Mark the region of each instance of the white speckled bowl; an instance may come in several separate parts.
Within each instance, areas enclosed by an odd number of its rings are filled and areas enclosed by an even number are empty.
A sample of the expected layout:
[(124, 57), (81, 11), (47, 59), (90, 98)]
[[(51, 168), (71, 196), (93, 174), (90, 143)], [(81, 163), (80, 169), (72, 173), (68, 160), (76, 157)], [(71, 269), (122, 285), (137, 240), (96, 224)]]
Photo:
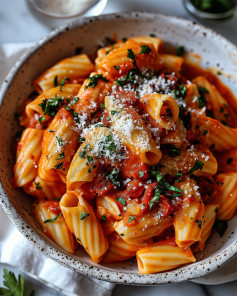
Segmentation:
[(111, 36), (116, 32), (119, 38), (154, 33), (165, 41), (174, 45), (184, 45), (188, 51), (199, 53), (202, 57), (202, 67), (216, 67), (230, 76), (222, 76), (223, 81), (237, 94), (237, 48), (225, 39), (211, 30), (186, 20), (175, 17), (148, 13), (125, 13), (78, 20), (67, 26), (57, 29), (41, 40), (22, 57), (5, 80), (1, 89), (0, 96), (2, 103), (0, 113), (0, 176), (2, 184), (0, 191), (0, 202), (7, 214), (16, 225), (19, 230), (42, 252), (56, 261), (76, 271), (96, 278), (119, 283), (148, 285), (178, 282), (205, 275), (215, 270), (231, 259), (237, 252), (237, 236), (236, 217), (229, 222), (225, 235), (221, 239), (215, 232), (211, 237), (204, 251), (197, 256), (197, 262), (171, 271), (148, 275), (139, 275), (135, 261), (127, 261), (123, 263), (111, 265), (101, 265), (91, 262), (85, 252), (80, 249), (74, 255), (68, 254), (47, 237), (31, 215), (31, 198), (20, 189), (14, 189), (11, 184), (12, 170), (14, 162), (14, 157), (11, 152), (11, 148), (18, 125), (14, 118), (14, 114), (27, 96), (32, 90), (31, 82), (39, 74), (62, 58), (73, 55), (76, 47), (83, 47), (85, 53), (94, 53), (100, 41), (106, 36)]

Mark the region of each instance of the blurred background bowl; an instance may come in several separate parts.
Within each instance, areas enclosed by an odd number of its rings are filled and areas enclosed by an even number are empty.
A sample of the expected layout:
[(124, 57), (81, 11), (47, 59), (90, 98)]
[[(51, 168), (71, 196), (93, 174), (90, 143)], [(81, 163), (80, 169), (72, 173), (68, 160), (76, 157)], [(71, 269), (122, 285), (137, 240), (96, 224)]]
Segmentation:
[[(69, 6), (67, 11), (63, 11), (59, 6), (58, 9), (53, 5), (53, 2), (57, 3), (57, 1), (51, 0), (47, 1), (41, 0), (26, 0), (28, 6), (32, 14), (42, 23), (47, 26), (51, 28), (55, 28), (59, 26), (69, 22), (80, 17), (88, 17), (100, 15), (106, 6), (107, 0), (78, 0), (79, 5), (75, 6), (74, 12), (71, 8), (72, 8), (70, 1), (65, 1), (62, 8), (66, 8), (66, 2)], [(59, 0), (59, 4), (64, 2), (60, 1)], [(51, 6), (49, 5), (51, 1)]]

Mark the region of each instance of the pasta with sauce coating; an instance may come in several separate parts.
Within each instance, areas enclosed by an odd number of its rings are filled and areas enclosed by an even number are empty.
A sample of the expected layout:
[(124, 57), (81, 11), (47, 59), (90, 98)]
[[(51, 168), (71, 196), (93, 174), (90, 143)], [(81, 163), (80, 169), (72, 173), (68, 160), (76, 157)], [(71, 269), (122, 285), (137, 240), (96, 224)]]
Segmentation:
[(93, 64), (85, 54), (62, 59), (38, 76), (33, 82), (37, 94), (30, 96), (22, 107), (19, 123), (25, 128), (18, 144), (14, 169), (13, 185), (21, 188), (37, 200), (33, 204), (33, 213), (46, 234), (67, 252), (73, 253), (79, 244), (78, 255), (84, 248), (93, 262), (110, 264), (136, 257), (139, 271), (144, 274), (166, 271), (196, 261), (192, 251), (203, 251), (216, 219), (227, 220), (234, 218), (237, 207), (237, 120), (231, 92), (212, 74), (200, 69), (193, 69), (187, 59), (188, 53), (174, 55), (172, 49), (168, 52), (164, 43), (159, 37), (145, 36), (136, 36), (116, 41), (112, 38), (106, 38), (106, 46), (99, 49)]

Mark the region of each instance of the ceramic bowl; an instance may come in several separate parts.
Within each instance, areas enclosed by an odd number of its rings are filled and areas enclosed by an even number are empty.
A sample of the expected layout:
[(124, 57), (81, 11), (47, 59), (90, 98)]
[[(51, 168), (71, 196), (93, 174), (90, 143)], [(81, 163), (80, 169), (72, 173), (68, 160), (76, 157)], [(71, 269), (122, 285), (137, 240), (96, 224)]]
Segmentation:
[(237, 227), (236, 218), (229, 221), (227, 230), (221, 239), (215, 231), (208, 242), (205, 250), (197, 255), (197, 262), (171, 271), (148, 275), (140, 275), (137, 269), (136, 262), (132, 260), (117, 264), (109, 265), (93, 263), (85, 252), (80, 249), (73, 255), (66, 253), (46, 236), (31, 214), (31, 207), (32, 199), (21, 190), (13, 188), (11, 184), (12, 170), (15, 161), (11, 149), (15, 133), (19, 128), (14, 116), (29, 93), (33, 90), (31, 84), (34, 78), (62, 58), (73, 55), (77, 47), (83, 47), (84, 53), (94, 53), (105, 36), (112, 36), (115, 32), (118, 38), (140, 35), (148, 35), (152, 33), (162, 38), (167, 45), (172, 44), (173, 46), (184, 45), (187, 51), (201, 55), (201, 65), (206, 68), (218, 69), (222, 74), (221, 78), (233, 91), (237, 96), (237, 48), (225, 39), (211, 30), (192, 22), (177, 17), (148, 13), (138, 13), (137, 12), (108, 15), (78, 20), (68, 25), (57, 29), (35, 44), (15, 65), (3, 84), (0, 95), (2, 103), (0, 113), (0, 176), (2, 184), (0, 190), (0, 202), (5, 211), (20, 231), (30, 240), (33, 245), (43, 253), (58, 262), (80, 273), (100, 279), (120, 283), (146, 285), (172, 283), (191, 279), (205, 275), (217, 269), (231, 259), (237, 252)]

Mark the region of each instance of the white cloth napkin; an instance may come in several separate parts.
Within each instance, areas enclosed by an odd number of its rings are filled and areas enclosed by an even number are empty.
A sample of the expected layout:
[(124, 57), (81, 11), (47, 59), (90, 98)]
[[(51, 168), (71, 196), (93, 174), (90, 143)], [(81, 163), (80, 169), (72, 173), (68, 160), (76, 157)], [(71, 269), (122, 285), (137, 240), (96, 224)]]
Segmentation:
[[(99, 296), (107, 296), (111, 295), (114, 284), (90, 278), (82, 275), (60, 265), (42, 254), (37, 250), (31, 244), (16, 228), (6, 215), (2, 208), (0, 206), (0, 262), (8, 264), (18, 268), (22, 271), (29, 274), (48, 285), (68, 295), (90, 296), (94, 295)], [(13, 44), (4, 44), (0, 46), (0, 84), (3, 82), (7, 74), (12, 66), (31, 44), (27, 43), (22, 44), (18, 43)]]

